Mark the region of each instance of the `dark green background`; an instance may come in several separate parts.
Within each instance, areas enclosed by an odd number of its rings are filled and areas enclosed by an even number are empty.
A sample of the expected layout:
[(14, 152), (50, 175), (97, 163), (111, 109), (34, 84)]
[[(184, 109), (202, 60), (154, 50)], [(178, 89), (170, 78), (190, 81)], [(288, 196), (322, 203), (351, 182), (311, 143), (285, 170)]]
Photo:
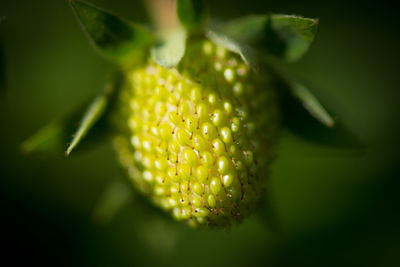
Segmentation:
[[(98, 224), (93, 221), (93, 210), (102, 193), (110, 182), (117, 180), (125, 181), (109, 143), (105, 142), (88, 153), (77, 153), (71, 157), (36, 155), (22, 156), (18, 145), (39, 128), (54, 118), (70, 111), (98, 92), (112, 67), (94, 52), (78, 25), (65, 1), (43, 0), (0, 0), (0, 16), (6, 16), (6, 23), (0, 26), (6, 62), (7, 90), (0, 92), (0, 191), (3, 254), (2, 261), (10, 260), (12, 264), (22, 263), (60, 266), (130, 266), (134, 265), (211, 266), (400, 266), (400, 231), (398, 143), (399, 64), (396, 14), (394, 8), (387, 4), (378, 4), (366, 1), (209, 1), (210, 13), (221, 20), (250, 12), (257, 13), (273, 12), (297, 14), (320, 18), (319, 32), (309, 53), (299, 62), (290, 66), (294, 73), (314, 85), (315, 92), (342, 121), (368, 145), (365, 151), (358, 151), (316, 146), (285, 132), (282, 137), (265, 201), (276, 211), (274, 223), (265, 219), (264, 212), (229, 230), (194, 230), (173, 221), (147, 204), (139, 197), (135, 196), (115, 216), (109, 224)], [(130, 19), (141, 22), (146, 22), (146, 13), (140, 1), (93, 1), (98, 5), (112, 10)]]

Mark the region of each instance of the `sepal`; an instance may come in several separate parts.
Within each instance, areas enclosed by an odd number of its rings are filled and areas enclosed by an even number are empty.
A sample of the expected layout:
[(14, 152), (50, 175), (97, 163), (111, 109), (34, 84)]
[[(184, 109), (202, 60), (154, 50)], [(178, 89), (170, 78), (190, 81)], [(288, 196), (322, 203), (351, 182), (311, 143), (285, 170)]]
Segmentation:
[(69, 155), (78, 145), (89, 146), (103, 139), (110, 131), (109, 127), (108, 116), (113, 110), (114, 99), (118, 90), (122, 83), (123, 77), (120, 72), (114, 74), (105, 86), (101, 94), (93, 101), (87, 103), (73, 112), (48, 124), (26, 140), (21, 145), (22, 153), (43, 152), (55, 152), (64, 151), (67, 145), (66, 155)]
[(319, 100), (312, 87), (290, 75), (281, 67), (269, 65), (268, 68), (274, 80), (274, 84), (278, 92), (282, 115), (283, 115), (283, 124), (289, 131), (307, 141), (317, 144), (327, 146), (334, 146), (340, 148), (344, 148), (360, 150), (365, 148), (364, 144), (359, 140), (357, 136), (351, 132), (347, 126), (327, 109), (325, 104)]
[(77, 19), (80, 23), (84, 31), (95, 48), (105, 57), (117, 63), (124, 64), (128, 64), (139, 61), (137, 59), (145, 55), (144, 51), (148, 50), (155, 40), (153, 34), (145, 28), (120, 17), (112, 13), (80, 0), (68, 0), (69, 3)]
[(201, 30), (207, 17), (207, 13), (205, 5), (203, 0), (176, 0), (176, 10), (178, 18), (182, 26), (186, 29), (191, 33), (197, 32)]
[(317, 19), (308, 18), (292, 15), (270, 14), (264, 15), (250, 15), (227, 22), (223, 24), (215, 24), (213, 27), (224, 33), (240, 44), (246, 44), (256, 48), (259, 52), (269, 54), (285, 60), (291, 62), (298, 60), (307, 52), (317, 32), (318, 23)]

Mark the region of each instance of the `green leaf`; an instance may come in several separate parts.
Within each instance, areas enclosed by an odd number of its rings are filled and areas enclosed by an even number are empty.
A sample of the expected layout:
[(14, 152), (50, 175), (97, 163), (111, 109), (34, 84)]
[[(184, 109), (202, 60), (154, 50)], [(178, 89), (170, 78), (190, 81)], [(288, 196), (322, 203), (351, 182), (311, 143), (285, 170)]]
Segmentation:
[(323, 124), (328, 127), (332, 127), (336, 124), (333, 118), (306, 86), (300, 83), (296, 82), (290, 85), (291, 92), (293, 96), (297, 98), (297, 99), (309, 113)]
[(325, 126), (330, 128), (335, 125), (335, 121), (333, 117), (320, 102), (316, 96), (312, 93), (308, 87), (301, 82), (290, 73), (282, 62), (274, 57), (264, 54), (261, 58), (266, 72), (270, 74), (275, 82), (275, 86), (284, 99), (293, 99), (290, 104), (288, 103), (284, 105), (284, 108), (288, 108), (295, 103), (299, 103), (304, 111), (305, 111), (313, 118)]
[(252, 45), (260, 50), (286, 60), (290, 62), (295, 61), (302, 57), (307, 51), (313, 40), (317, 31), (318, 24), (318, 20), (291, 15), (281, 15), (273, 14), (271, 15), (249, 15), (215, 27), (239, 43)]
[[(304, 102), (299, 101), (296, 96), (289, 94), (282, 94), (281, 105), (283, 114), (284, 126), (292, 133), (311, 143), (338, 148), (355, 149), (359, 150), (365, 148), (364, 144), (351, 132), (347, 126), (337, 119), (333, 121), (332, 117), (328, 115), (332, 121), (329, 127), (326, 123), (321, 123), (321, 120), (316, 120), (304, 106)], [(311, 93), (307, 88), (308, 94)], [(316, 98), (313, 95), (312, 98)], [(322, 105), (319, 102), (318, 105)]]
[(22, 152), (27, 154), (34, 152), (43, 152), (47, 153), (52, 152), (57, 152), (64, 151), (67, 144), (70, 141), (72, 134), (76, 128), (76, 124), (84, 112), (86, 107), (85, 103), (85, 107), (81, 107), (74, 112), (62, 118), (60, 118), (50, 123), (42, 128), (36, 133), (23, 142), (21, 145)]
[(21, 144), (21, 148), (24, 153), (39, 152), (51, 152), (64, 151), (66, 146), (71, 140), (72, 135), (73, 139), (67, 149), (66, 154), (69, 155), (74, 148), (83, 141), (83, 145), (89, 146), (89, 144), (94, 143), (103, 137), (108, 131), (108, 125), (107, 116), (111, 111), (117, 89), (120, 87), (122, 76), (118, 72), (107, 84), (103, 92), (87, 107), (89, 103), (83, 106), (65, 117), (58, 119), (47, 125), (40, 130)]
[(195, 31), (199, 30), (202, 26), (205, 20), (206, 16), (206, 9), (203, 0), (177, 0), (177, 14), (180, 21), (183, 26), (189, 31)]
[(291, 15), (272, 15), (268, 21), (265, 42), (266, 48), (274, 54), (289, 61), (295, 61), (302, 57), (306, 53), (316, 34), (318, 26), (318, 20)]
[(293, 133), (301, 137), (305, 140), (322, 145), (339, 147), (343, 148), (360, 149), (364, 147), (361, 141), (344, 125), (335, 118), (331, 114), (312, 92), (310, 88), (296, 79), (287, 72), (278, 64), (273, 64), (272, 59), (267, 67), (273, 79), (275, 87), (279, 95), (284, 126)]
[(97, 48), (99, 52), (107, 58), (120, 63), (130, 62), (135, 58), (144, 55), (144, 51), (149, 48), (154, 41), (153, 35), (146, 29), (136, 24), (132, 23), (109, 12), (83, 1), (77, 0), (69, 0), (69, 3), (73, 11), (92, 44)]
[(208, 30), (206, 34), (207, 36), (214, 44), (225, 47), (228, 50), (239, 55), (246, 64), (247, 65), (252, 67), (256, 66), (256, 61), (253, 54), (253, 51), (249, 46), (243, 45), (237, 42), (228, 36), (220, 32), (212, 30)]
[(108, 94), (104, 94), (97, 97), (89, 107), (85, 113), (80, 124), (78, 129), (75, 133), (71, 142), (68, 147), (66, 151), (67, 157), (72, 151), (86, 135), (89, 131), (104, 113), (108, 104)]
[(211, 26), (221, 31), (235, 40), (240, 43), (246, 43), (250, 45), (257, 45), (257, 43), (262, 41), (264, 37), (268, 19), (270, 17), (267, 15), (246, 15), (246, 16), (235, 19), (221, 25), (215, 24)]
[(281, 105), (283, 113), (284, 124), (286, 128), (296, 135), (309, 142), (327, 146), (331, 146), (345, 148), (360, 149), (364, 147), (361, 141), (342, 123), (335, 119), (317, 99), (305, 85), (298, 83), (285, 83), (281, 84)]
[(176, 29), (170, 30), (161, 33), (161, 37), (159, 42), (151, 49), (151, 53), (153, 58), (156, 62), (158, 64), (166, 68), (176, 67), (180, 61), (185, 53), (186, 41), (187, 36), (185, 30), (181, 28)]
[(66, 155), (69, 155), (71, 153), (87, 134), (90, 129), (107, 113), (112, 105), (115, 95), (116, 89), (120, 87), (120, 83), (122, 79), (122, 74), (118, 73), (108, 82), (104, 88), (103, 92), (93, 101), (87, 109), (80, 123), (78, 128), (73, 137), (73, 138), (66, 151)]

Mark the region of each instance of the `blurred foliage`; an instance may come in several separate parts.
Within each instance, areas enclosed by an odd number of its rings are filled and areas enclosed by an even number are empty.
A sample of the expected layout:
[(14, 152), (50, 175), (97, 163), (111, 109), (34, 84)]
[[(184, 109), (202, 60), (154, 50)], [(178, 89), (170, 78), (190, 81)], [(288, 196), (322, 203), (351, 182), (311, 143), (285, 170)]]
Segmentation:
[(77, 19), (90, 40), (102, 55), (119, 63), (136, 62), (140, 56), (142, 51), (147, 49), (149, 45), (153, 43), (154, 38), (150, 32), (143, 27), (130, 22), (119, 17), (113, 14), (98, 8), (86, 2), (77, 0), (75, 1), (70, 0), (69, 3)]
[(283, 59), (290, 61), (295, 61), (301, 58), (307, 51), (317, 32), (318, 24), (318, 20), (292, 15), (271, 14), (257, 15), (253, 14), (238, 18), (223, 24), (221, 27), (228, 35), (234, 37), (239, 42), (245, 44), (247, 43)]
[[(22, 156), (19, 150), (20, 143), (42, 125), (80, 105), (97, 93), (104, 83), (112, 67), (96, 55), (77, 25), (65, 1), (22, 1), (2, 0), (0, 4), (0, 16), (7, 17), (7, 23), (0, 25), (6, 67), (7, 90), (0, 97), (0, 136), (2, 153), (0, 163), (1, 184), (0, 189), (5, 235), (5, 262), (9, 259), (16, 263), (77, 266), (151, 266), (156, 265), (261, 266), (395, 266), (399, 265), (400, 216), (398, 210), (399, 191), (398, 134), (398, 45), (395, 8), (371, 2), (351, 1), (322, 2), (318, 1), (261, 1), (251, 0), (243, 2), (221, 1), (207, 1), (212, 17), (228, 19), (249, 13), (291, 13), (320, 18), (319, 32), (308, 54), (301, 60), (290, 67), (298, 76), (311, 81), (313, 90), (327, 106), (333, 109), (346, 127), (362, 139), (368, 147), (362, 152), (330, 146), (326, 147), (306, 142), (288, 132), (283, 134), (265, 197), (265, 211), (228, 231), (194, 230), (165, 216), (134, 192), (119, 193), (122, 198), (130, 199), (114, 216), (108, 224), (98, 222), (106, 221), (109, 215), (95, 212), (102, 199), (119, 190), (118, 182), (126, 182), (115, 160), (110, 144), (100, 144), (95, 150), (69, 158), (61, 156), (48, 157), (43, 155)], [(141, 2), (93, 0), (96, 5), (103, 6), (133, 21), (145, 22), (147, 15)], [(109, 189), (109, 183), (117, 185)]]
[(203, 0), (177, 0), (176, 4), (177, 10), (177, 15), (181, 24), (189, 31), (195, 31), (199, 29), (202, 25), (206, 19), (207, 15), (206, 7)]

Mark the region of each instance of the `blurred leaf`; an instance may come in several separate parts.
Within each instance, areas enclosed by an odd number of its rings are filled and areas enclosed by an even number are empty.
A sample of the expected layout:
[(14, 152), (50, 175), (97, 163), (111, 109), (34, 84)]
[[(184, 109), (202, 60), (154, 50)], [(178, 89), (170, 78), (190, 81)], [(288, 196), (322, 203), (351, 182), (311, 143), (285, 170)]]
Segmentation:
[(279, 95), (284, 124), (290, 131), (306, 140), (318, 144), (345, 148), (360, 149), (364, 148), (362, 142), (341, 123), (337, 121), (312, 92), (311, 89), (290, 75), (278, 64), (273, 64), (271, 59), (267, 68), (274, 78), (274, 83)]
[(104, 191), (100, 197), (93, 211), (93, 218), (96, 223), (104, 225), (110, 222), (115, 215), (131, 198), (131, 185), (118, 180), (119, 181), (114, 181), (107, 185)]
[(73, 11), (92, 44), (98, 49), (101, 54), (110, 59), (120, 63), (129, 62), (134, 58), (143, 55), (143, 50), (149, 48), (153, 42), (154, 38), (151, 32), (140, 26), (132, 23), (113, 14), (83, 1), (77, 0), (69, 0), (69, 3)]
[(262, 40), (265, 34), (267, 23), (269, 16), (267, 15), (246, 15), (246, 16), (234, 19), (228, 22), (221, 25), (216, 24), (211, 27), (215, 27), (237, 41), (241, 43), (247, 43), (252, 45), (256, 44)]
[(170, 30), (161, 33), (161, 38), (160, 42), (153, 47), (151, 51), (153, 59), (160, 65), (166, 68), (176, 67), (180, 61), (185, 53), (186, 41), (186, 31), (180, 27), (176, 29)]
[(109, 98), (108, 94), (104, 94), (97, 97), (91, 104), (85, 113), (80, 124), (78, 129), (75, 133), (71, 142), (68, 146), (66, 151), (66, 155), (69, 155), (72, 151), (86, 135), (88, 132), (94, 125), (103, 115), (107, 107), (108, 103), (108, 98)]
[(242, 45), (234, 40), (228, 36), (220, 32), (212, 30), (208, 30), (206, 34), (209, 39), (214, 43), (217, 45), (223, 46), (224, 47), (228, 50), (239, 55), (246, 64), (246, 65), (254, 67), (256, 66), (256, 61), (254, 57), (252, 49), (248, 46), (244, 45)]
[[(318, 101), (318, 104), (323, 110), (319, 120), (315, 120), (315, 111), (309, 111), (309, 108), (295, 96), (291, 94), (287, 94), (283, 93), (281, 100), (284, 124), (287, 129), (294, 134), (309, 142), (326, 146), (330, 146), (340, 148), (345, 148), (361, 150), (365, 148), (361, 141), (342, 123), (337, 119), (333, 120), (332, 115), (331, 117)], [(326, 114), (328, 120), (324, 123), (321, 122)], [(327, 125), (327, 122), (331, 123), (332, 127)], [(311, 93), (307, 88), (307, 94)], [(315, 96), (310, 96), (314, 99), (315, 99)], [(284, 87), (288, 86), (286, 83)], [(304, 85), (298, 85), (304, 87)]]
[(307, 51), (314, 38), (317, 31), (318, 20), (291, 15), (281, 15), (273, 14), (271, 15), (251, 15), (236, 19), (222, 25), (216, 27), (239, 43), (251, 45), (261, 50), (291, 62), (297, 60), (303, 56)]
[(302, 57), (306, 53), (316, 34), (318, 25), (318, 20), (291, 15), (272, 15), (268, 21), (265, 42), (266, 48), (275, 55), (283, 58), (289, 61), (295, 61)]
[[(75, 113), (66, 118), (57, 120), (49, 124), (42, 128), (36, 133), (30, 137), (21, 144), (21, 148), (23, 153), (39, 152), (60, 151), (65, 149), (65, 145), (72, 132), (71, 126), (70, 124), (79, 119), (76, 113)], [(77, 112), (79, 114), (81, 113)]]
[[(108, 133), (108, 129), (107, 114), (111, 111), (113, 100), (120, 85), (122, 78), (120, 74), (116, 74), (107, 84), (103, 92), (87, 107), (90, 102), (86, 104), (74, 112), (47, 125), (40, 130), (21, 144), (21, 148), (24, 153), (39, 152), (53, 152), (64, 151), (66, 146), (71, 140), (72, 135), (73, 139), (68, 148), (65, 154), (69, 155), (74, 148), (84, 139), (83, 145), (89, 146), (90, 144), (95, 143), (102, 138)], [(79, 122), (78, 129), (76, 128)]]
[[(80, 108), (72, 114), (56, 120), (49, 124), (45, 126), (32, 136), (25, 140), (21, 145), (22, 152), (28, 154), (33, 152), (54, 153), (58, 154), (58, 152), (64, 151), (67, 145), (70, 141), (74, 131), (75, 131), (77, 122), (78, 122), (85, 110), (84, 108)], [(91, 132), (89, 132), (93, 135), (86, 136), (91, 142), (84, 142), (83, 145), (87, 145), (95, 140), (105, 134), (107, 129), (104, 123), (99, 123), (94, 126)], [(87, 105), (85, 103), (85, 108)]]
[(306, 86), (300, 83), (296, 82), (290, 85), (291, 92), (293, 96), (297, 98), (297, 99), (309, 113), (323, 124), (328, 127), (333, 127), (335, 123), (334, 119), (322, 105), (318, 100), (309, 90)]
[(72, 151), (81, 141), (86, 135), (91, 128), (102, 118), (110, 111), (110, 107), (112, 106), (112, 102), (114, 98), (116, 90), (119, 86), (122, 78), (120, 73), (118, 73), (107, 83), (103, 91), (91, 104), (86, 111), (80, 123), (79, 127), (75, 133), (73, 138), (71, 142), (66, 151), (66, 155), (69, 155)]
[(201, 28), (202, 25), (205, 20), (206, 16), (206, 9), (203, 0), (177, 0), (177, 14), (180, 21), (183, 26), (189, 31), (195, 31)]

